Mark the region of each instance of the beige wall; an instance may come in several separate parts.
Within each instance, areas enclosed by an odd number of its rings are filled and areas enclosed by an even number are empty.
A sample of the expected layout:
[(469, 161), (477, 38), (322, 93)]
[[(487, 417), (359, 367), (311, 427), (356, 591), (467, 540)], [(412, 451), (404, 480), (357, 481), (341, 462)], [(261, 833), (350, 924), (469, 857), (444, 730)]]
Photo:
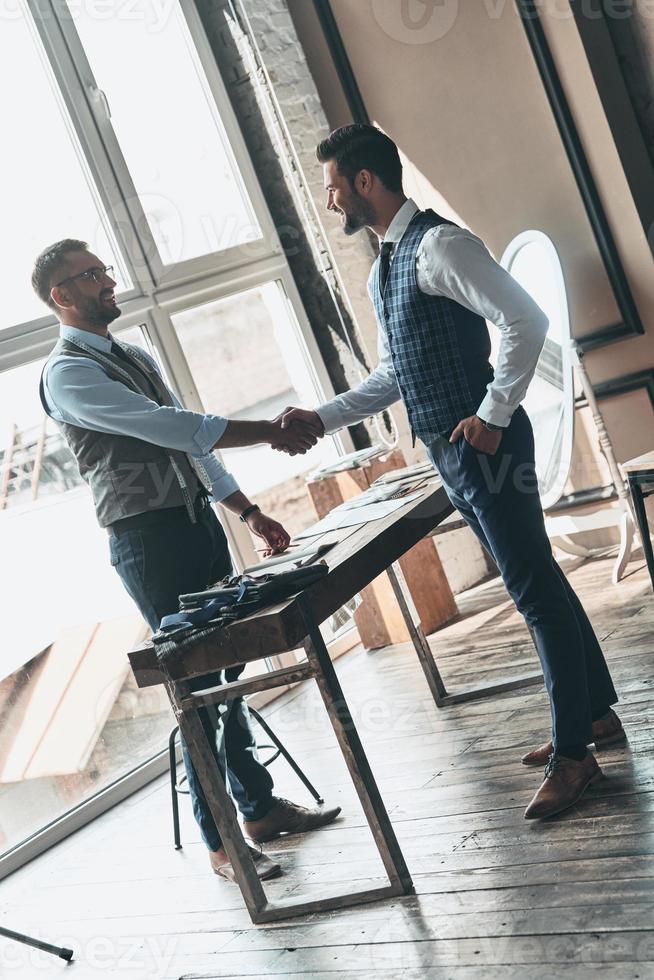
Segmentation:
[[(407, 184), (421, 204), (445, 211), (481, 235), (497, 258), (515, 235), (528, 228), (539, 228), (553, 239), (563, 263), (574, 335), (578, 338), (621, 319), (520, 20), (511, 2), (449, 0), (432, 8), (412, 0), (408, 5), (392, 0), (332, 0), (332, 8), (370, 117), (396, 140), (407, 163)], [(654, 280), (649, 249), (633, 205), (572, 16), (564, 17), (560, 1), (544, 18), (544, 26), (563, 80), (646, 330), (645, 336), (623, 341), (588, 354), (585, 363), (594, 384), (654, 366)], [(654, 444), (654, 414), (641, 392), (602, 401), (619, 460), (646, 450)], [(291, 8), (332, 126), (346, 122), (346, 109), (307, 0), (291, 0)], [(414, 16), (426, 13), (422, 27), (402, 22), (402, 10)]]

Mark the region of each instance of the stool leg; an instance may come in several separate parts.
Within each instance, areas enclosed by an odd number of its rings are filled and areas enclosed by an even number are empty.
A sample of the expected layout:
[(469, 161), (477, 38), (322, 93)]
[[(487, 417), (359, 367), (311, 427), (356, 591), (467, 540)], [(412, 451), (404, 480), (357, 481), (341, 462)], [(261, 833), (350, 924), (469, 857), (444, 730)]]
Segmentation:
[(179, 810), (177, 788), (177, 767), (175, 747), (175, 738), (179, 730), (176, 726), (172, 731), (169, 737), (169, 768), (173, 822), (174, 834), (174, 843), (175, 849), (181, 849), (181, 842), (179, 820)]
[(303, 771), (298, 765), (282, 743), (266, 722), (258, 712), (250, 706), (248, 706), (249, 712), (256, 720), (298, 777), (317, 803), (321, 805), (325, 802)]

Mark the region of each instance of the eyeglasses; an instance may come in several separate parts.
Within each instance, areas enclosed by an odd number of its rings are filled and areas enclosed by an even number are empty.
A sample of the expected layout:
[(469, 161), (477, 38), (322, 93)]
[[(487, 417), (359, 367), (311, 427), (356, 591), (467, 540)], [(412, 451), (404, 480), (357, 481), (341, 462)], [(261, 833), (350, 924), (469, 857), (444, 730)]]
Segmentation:
[(73, 276), (65, 278), (54, 285), (58, 287), (65, 283), (79, 278), (88, 281), (93, 281), (97, 283), (101, 282), (103, 276), (107, 276), (113, 279), (114, 266), (108, 266), (106, 267), (93, 267)]

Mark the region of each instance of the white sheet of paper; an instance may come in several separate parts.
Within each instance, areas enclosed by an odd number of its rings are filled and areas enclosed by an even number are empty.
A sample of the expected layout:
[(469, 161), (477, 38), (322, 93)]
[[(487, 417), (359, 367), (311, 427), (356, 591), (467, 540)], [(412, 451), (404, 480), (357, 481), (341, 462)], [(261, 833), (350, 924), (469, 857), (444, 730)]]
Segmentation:
[(337, 508), (329, 513), (325, 518), (295, 536), (294, 540), (298, 540), (319, 535), (328, 531), (360, 524), (368, 523), (372, 521), (381, 519), (401, 508), (407, 503), (421, 496), (423, 491), (418, 491), (400, 499), (373, 503), (367, 506), (344, 511)]

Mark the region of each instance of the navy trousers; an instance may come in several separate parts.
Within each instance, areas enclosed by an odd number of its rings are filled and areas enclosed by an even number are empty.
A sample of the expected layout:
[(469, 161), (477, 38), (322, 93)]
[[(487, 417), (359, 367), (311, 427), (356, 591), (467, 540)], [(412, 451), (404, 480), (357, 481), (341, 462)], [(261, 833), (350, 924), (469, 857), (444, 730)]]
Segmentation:
[(546, 532), (535, 472), (533, 430), (526, 412), (519, 406), (504, 432), (497, 453), (492, 456), (478, 451), (462, 437), (454, 444), (441, 437), (428, 450), (431, 460), (441, 476), (448, 497), (497, 564), (508, 591), (533, 633), (550, 699), (554, 748), (578, 746), (590, 743), (592, 719), (618, 700), (605, 659), (596, 636), (580, 601), (552, 554), (551, 546)]
[[(232, 571), (225, 533), (212, 508), (208, 507), (200, 514), (197, 525), (191, 524), (185, 513), (176, 513), (167, 523), (126, 530), (110, 537), (111, 560), (127, 591), (152, 629), (156, 631), (163, 616), (178, 611), (178, 596), (183, 593), (201, 591)], [(246, 820), (260, 819), (270, 810), (274, 802), (272, 794), (273, 782), (268, 770), (259, 762), (248, 710), (243, 698), (237, 698), (218, 709), (212, 706), (199, 710), (199, 715), (222, 771), (226, 774), (233, 797)], [(180, 738), (193, 810), (206, 846), (211, 850), (217, 850), (223, 845), (184, 741)], [(195, 679), (191, 684), (191, 689), (200, 689), (224, 682), (223, 671)]]

